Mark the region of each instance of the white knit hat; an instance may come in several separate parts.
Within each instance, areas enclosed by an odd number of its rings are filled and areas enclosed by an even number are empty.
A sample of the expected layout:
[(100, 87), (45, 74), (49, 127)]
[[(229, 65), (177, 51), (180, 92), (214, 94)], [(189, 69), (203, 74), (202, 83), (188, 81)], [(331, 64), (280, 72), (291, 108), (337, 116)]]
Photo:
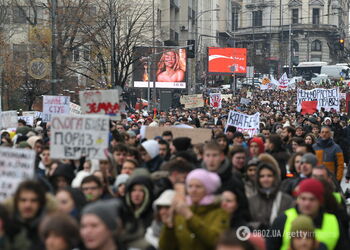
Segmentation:
[(159, 155), (159, 145), (157, 141), (151, 139), (146, 141), (141, 144), (144, 149), (145, 149), (152, 159)]
[(154, 208), (157, 206), (170, 206), (175, 195), (175, 192), (176, 191), (168, 189), (170, 190), (165, 190), (160, 196), (159, 198), (155, 200), (153, 204)]

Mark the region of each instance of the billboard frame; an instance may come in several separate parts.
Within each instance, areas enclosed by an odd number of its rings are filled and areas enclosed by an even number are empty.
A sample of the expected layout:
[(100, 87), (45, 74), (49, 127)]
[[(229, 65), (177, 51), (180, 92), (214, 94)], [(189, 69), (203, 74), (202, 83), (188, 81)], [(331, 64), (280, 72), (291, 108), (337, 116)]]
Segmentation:
[[(188, 65), (187, 48), (193, 45), (189, 45), (187, 46), (154, 46), (156, 47), (150, 46), (134, 46), (134, 54), (136, 50), (142, 48), (151, 50), (155, 49), (157, 52), (157, 49), (163, 50), (160, 52), (148, 54), (150, 55), (143, 57), (147, 60), (151, 60), (150, 65), (151, 71), (150, 75), (154, 74), (157, 68), (157, 63), (160, 60), (155, 60), (156, 57), (165, 53), (163, 52), (184, 50), (186, 58), (185, 61), (186, 66), (185, 69), (185, 78), (183, 82), (157, 82), (156, 80), (152, 79), (149, 81), (136, 81), (134, 76), (137, 69), (133, 66), (136, 64), (136, 59), (133, 65), (132, 84), (132, 88), (141, 89), (154, 88), (153, 84), (155, 83), (155, 89), (174, 89), (185, 90), (189, 87), (188, 78)], [(164, 86), (164, 85), (172, 83), (172, 87), (168, 87)], [(136, 82), (139, 86), (134, 86)], [(141, 59), (142, 57), (138, 58)]]

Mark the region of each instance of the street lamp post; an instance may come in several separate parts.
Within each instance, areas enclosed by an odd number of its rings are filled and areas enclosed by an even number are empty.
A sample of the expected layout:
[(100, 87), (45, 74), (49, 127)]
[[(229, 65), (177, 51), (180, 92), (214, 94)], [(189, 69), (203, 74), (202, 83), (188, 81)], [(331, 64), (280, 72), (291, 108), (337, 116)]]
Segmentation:
[(111, 34), (111, 59), (110, 57), (111, 63), (111, 82), (112, 88), (114, 88), (116, 87), (115, 76), (116, 64), (115, 66), (116, 61), (116, 57), (115, 38), (115, 30), (116, 26), (115, 21), (115, 15), (114, 6), (112, 3), (113, 0), (110, 0), (109, 3), (110, 24)]
[(57, 0), (52, 0), (51, 3), (52, 3), (51, 10), (51, 89), (52, 95), (56, 95), (56, 91), (57, 73), (57, 64), (56, 60), (57, 56), (57, 46), (56, 42), (57, 28), (56, 23), (57, 25)]
[[(198, 21), (200, 17), (206, 13), (220, 11), (219, 7), (215, 9), (213, 9), (205, 10), (200, 12), (194, 17), (195, 25), (195, 50), (196, 60), (194, 76), (194, 81), (198, 80), (197, 79), (197, 75), (199, 70), (199, 66), (200, 60), (198, 59), (199, 53), (197, 52), (201, 52), (199, 50), (199, 44), (200, 46), (199, 40), (200, 38), (198, 34)], [(190, 90), (193, 88), (192, 83), (190, 83)]]

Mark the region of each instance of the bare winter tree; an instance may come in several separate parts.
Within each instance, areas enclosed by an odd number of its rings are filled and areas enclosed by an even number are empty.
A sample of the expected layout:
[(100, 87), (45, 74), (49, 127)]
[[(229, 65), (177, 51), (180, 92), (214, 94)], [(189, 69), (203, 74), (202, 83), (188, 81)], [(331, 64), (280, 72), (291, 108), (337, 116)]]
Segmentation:
[[(41, 27), (49, 30), (49, 35), (51, 35), (50, 23), (52, 14), (56, 16), (56, 22), (57, 66), (57, 73), (59, 81), (59, 86), (58, 90), (60, 93), (63, 89), (71, 87), (77, 84), (77, 79), (71, 78), (77, 73), (71, 70), (74, 66), (76, 58), (74, 53), (86, 44), (90, 42), (90, 37), (83, 33), (85, 29), (93, 29), (96, 9), (89, 0), (62, 0), (58, 1), (57, 11), (53, 14), (51, 0), (40, 1), (32, 0), (18, 1), (20, 0), (14, 0), (16, 5), (25, 16), (27, 21), (32, 28), (32, 36), (37, 39), (37, 45), (39, 45), (39, 49), (44, 49), (48, 55), (50, 55), (51, 45), (51, 39), (46, 39), (52, 36), (47, 36), (47, 32), (43, 34)], [(71, 81), (76, 81), (75, 84)], [(38, 30), (34, 28), (39, 27)]]
[(106, 87), (105, 84), (110, 82), (109, 76), (110, 76), (111, 59), (113, 54), (112, 49), (114, 45), (114, 59), (115, 67), (114, 76), (116, 84), (122, 87), (125, 86), (132, 73), (132, 66), (134, 62), (133, 53), (134, 47), (142, 45), (151, 45), (152, 17), (152, 8), (151, 1), (147, 0), (136, 1), (132, 0), (128, 1), (112, 0), (103, 0), (97, 2), (97, 15), (94, 29), (86, 27), (85, 32), (90, 37), (91, 41), (88, 45), (92, 55), (88, 62), (80, 65), (79, 71), (84, 73), (101, 87)]

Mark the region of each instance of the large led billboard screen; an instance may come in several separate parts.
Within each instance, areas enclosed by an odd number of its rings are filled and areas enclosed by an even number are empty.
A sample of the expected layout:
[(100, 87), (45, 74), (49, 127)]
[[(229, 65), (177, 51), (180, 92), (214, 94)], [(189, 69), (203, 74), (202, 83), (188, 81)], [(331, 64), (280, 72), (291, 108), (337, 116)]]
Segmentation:
[[(139, 88), (147, 88), (150, 80), (150, 87), (154, 88), (153, 87), (153, 83), (155, 80), (156, 88), (186, 88), (186, 62), (187, 58), (186, 53), (186, 49), (169, 49), (159, 48), (153, 49), (149, 47), (136, 47), (134, 51), (133, 78), (134, 83), (134, 87)], [(152, 60), (151, 72), (149, 72), (148, 67), (148, 60)]]
[(247, 50), (244, 48), (228, 48), (212, 47), (208, 47), (208, 73), (246, 73), (247, 54)]

